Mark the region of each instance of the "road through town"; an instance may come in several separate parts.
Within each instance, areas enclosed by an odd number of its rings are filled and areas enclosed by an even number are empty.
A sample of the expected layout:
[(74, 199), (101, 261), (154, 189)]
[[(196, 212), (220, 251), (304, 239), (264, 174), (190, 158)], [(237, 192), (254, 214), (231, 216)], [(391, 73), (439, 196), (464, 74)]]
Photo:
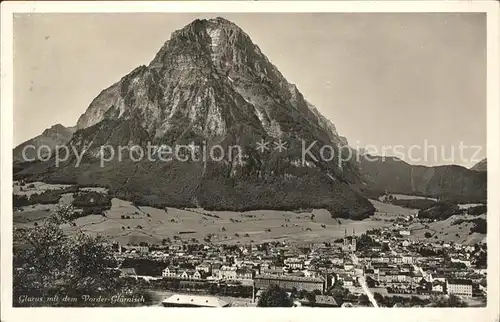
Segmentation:
[[(375, 299), (373, 294), (369, 288), (366, 282), (365, 275), (364, 277), (363, 272), (357, 274), (358, 280), (363, 290), (374, 307), (379, 307)], [(354, 254), (352, 254), (351, 257), (355, 266), (358, 266), (359, 262), (358, 257)]]

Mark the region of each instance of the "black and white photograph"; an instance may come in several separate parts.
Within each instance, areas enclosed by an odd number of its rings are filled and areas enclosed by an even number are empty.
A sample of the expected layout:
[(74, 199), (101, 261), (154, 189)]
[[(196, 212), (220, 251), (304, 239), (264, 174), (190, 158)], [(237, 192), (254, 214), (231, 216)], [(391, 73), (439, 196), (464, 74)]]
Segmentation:
[[(202, 11), (120, 12), (37, 10), (10, 13), (10, 48), (2, 42), (2, 230), (2, 250), (2, 296), (7, 286), (10, 302), (1, 304), (17, 308), (273, 308), (466, 308), (491, 309), (498, 315), (498, 283), (498, 181), (498, 105), (491, 106), (490, 93), (489, 54), (489, 33), (490, 13), (483, 10), (436, 12), (313, 12), (244, 11), (226, 12), (221, 3)], [(5, 88), (4, 72), (9, 74), (10, 84)], [(277, 2), (281, 8), (292, 4)]]

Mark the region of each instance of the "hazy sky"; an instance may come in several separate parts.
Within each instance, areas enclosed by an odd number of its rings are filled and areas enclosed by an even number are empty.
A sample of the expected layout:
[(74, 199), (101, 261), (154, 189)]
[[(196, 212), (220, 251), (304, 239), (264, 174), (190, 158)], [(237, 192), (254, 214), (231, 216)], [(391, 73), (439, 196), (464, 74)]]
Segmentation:
[[(339, 133), (347, 138), (353, 147), (370, 145), (389, 149), (403, 144), (406, 152), (412, 145), (421, 147), (412, 149), (413, 163), (429, 165), (455, 163), (469, 166), (474, 164), (472, 147), (466, 150), (464, 161), (458, 158), (458, 147), (461, 141), (467, 146), (483, 146), (478, 158), (486, 157), (486, 15), (471, 13), (422, 14), (408, 13), (372, 14), (368, 13), (290, 14), (159, 14), (47, 14), (17, 15), (14, 20), (14, 140), (15, 145), (37, 135), (57, 122), (71, 127), (99, 93), (139, 65), (148, 64), (173, 31), (181, 28), (196, 18), (224, 17), (240, 26), (290, 82), (295, 83), (304, 96), (335, 124)], [(431, 149), (424, 161), (425, 144), (437, 146), (437, 156)], [(455, 161), (444, 160), (441, 156), (449, 158), (454, 150)]]

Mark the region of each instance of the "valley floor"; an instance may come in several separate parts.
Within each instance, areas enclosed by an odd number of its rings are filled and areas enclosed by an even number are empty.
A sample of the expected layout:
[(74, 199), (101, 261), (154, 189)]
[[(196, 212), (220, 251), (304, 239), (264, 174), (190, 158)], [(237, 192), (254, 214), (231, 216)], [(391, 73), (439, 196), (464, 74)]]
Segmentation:
[[(161, 244), (163, 240), (185, 240), (201, 242), (209, 238), (212, 243), (237, 244), (258, 243), (283, 240), (299, 243), (314, 243), (329, 242), (343, 237), (345, 233), (359, 235), (370, 229), (388, 227), (396, 228), (405, 226), (411, 232), (410, 239), (423, 240), (426, 232), (430, 232), (433, 239), (458, 242), (468, 244), (484, 240), (485, 234), (468, 234), (470, 223), (465, 222), (459, 225), (453, 225), (456, 216), (444, 221), (434, 222), (425, 226), (420, 223), (397, 224), (402, 220), (416, 214), (417, 210), (405, 208), (375, 200), (371, 200), (377, 211), (373, 217), (360, 221), (332, 218), (329, 212), (323, 209), (302, 212), (263, 210), (243, 212), (223, 211), (206, 211), (202, 209), (178, 209), (174, 208), (158, 209), (150, 207), (137, 207), (131, 202), (113, 198), (111, 209), (105, 212), (105, 216), (99, 215), (90, 215), (76, 219), (73, 225), (67, 225), (63, 228), (69, 235), (80, 231), (101, 235), (107, 239), (126, 244), (137, 244), (143, 242), (151, 244)], [(56, 205), (52, 204), (38, 204), (23, 207), (14, 212), (14, 227), (30, 227), (42, 221)], [(14, 185), (14, 194), (30, 195), (44, 190), (67, 188), (67, 185), (49, 185), (35, 182), (29, 189), (26, 185), (22, 190), (19, 185)], [(72, 193), (62, 195), (60, 203), (70, 204), (73, 199)], [(92, 189), (99, 192), (104, 192), (103, 188), (81, 188), (87, 190)]]

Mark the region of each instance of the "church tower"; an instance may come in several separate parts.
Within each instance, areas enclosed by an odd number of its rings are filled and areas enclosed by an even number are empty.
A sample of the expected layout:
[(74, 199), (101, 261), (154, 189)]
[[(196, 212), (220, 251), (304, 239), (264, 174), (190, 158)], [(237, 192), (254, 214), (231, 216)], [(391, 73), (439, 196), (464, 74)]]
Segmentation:
[(346, 251), (348, 250), (349, 246), (349, 242), (347, 236), (347, 229), (346, 227), (344, 236), (343, 241), (343, 250)]
[(353, 227), (353, 234), (351, 240), (351, 247), (350, 247), (352, 252), (355, 252), (356, 250), (357, 244), (357, 240), (355, 235), (355, 231)]

